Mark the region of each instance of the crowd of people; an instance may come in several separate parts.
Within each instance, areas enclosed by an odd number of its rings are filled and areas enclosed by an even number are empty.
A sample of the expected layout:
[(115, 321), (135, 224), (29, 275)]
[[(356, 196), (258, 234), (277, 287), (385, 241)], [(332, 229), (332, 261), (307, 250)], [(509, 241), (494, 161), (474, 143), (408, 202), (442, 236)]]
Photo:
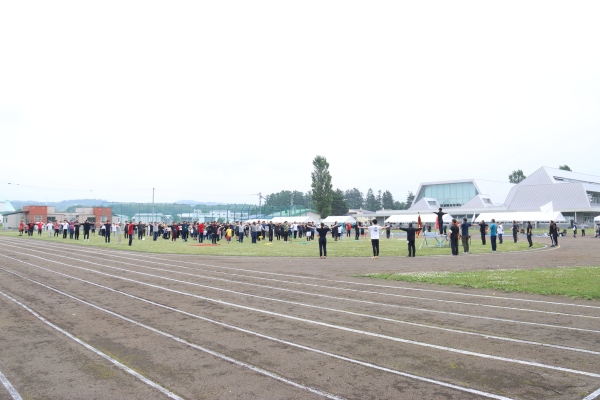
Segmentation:
[[(367, 239), (367, 231), (372, 243), (373, 258), (379, 258), (379, 236), (385, 232), (386, 238), (390, 239), (391, 225), (380, 226), (375, 218), (367, 224), (359, 223), (335, 223), (329, 226), (323, 224), (287, 222), (277, 223), (262, 221), (226, 223), (214, 222), (174, 222), (169, 224), (160, 222), (149, 223), (130, 221), (112, 223), (108, 220), (99, 223), (72, 221), (58, 221), (19, 223), (19, 235), (41, 236), (46, 230), (48, 237), (59, 237), (79, 240), (81, 231), (83, 231), (83, 241), (90, 241), (90, 233), (95, 235), (96, 231), (109, 244), (112, 236), (120, 245), (122, 235), (132, 245), (135, 236), (140, 240), (145, 240), (147, 236), (156, 242), (159, 238), (175, 242), (179, 239), (185, 242), (189, 240), (210, 244), (218, 244), (223, 238), (228, 245), (233, 240), (243, 243), (244, 239), (249, 240), (254, 244), (263, 241), (281, 240), (285, 242), (301, 239), (308, 241), (318, 239), (320, 258), (327, 258), (327, 236), (331, 234), (332, 239), (336, 241), (354, 236), (354, 240)], [(472, 223), (463, 218), (462, 223), (454, 218), (449, 226), (444, 224), (442, 218), (445, 214), (440, 207), (439, 212), (434, 212), (437, 216), (436, 228), (440, 228), (438, 233), (449, 240), (452, 255), (457, 256), (460, 241), (463, 248), (463, 254), (469, 254), (471, 238), (470, 227), (478, 226), (481, 237), (482, 245), (486, 246), (486, 238), (489, 233), (492, 252), (497, 252), (497, 245), (503, 243), (504, 225), (493, 218), (489, 224), (484, 221)], [(415, 257), (416, 253), (415, 241), (421, 231), (430, 230), (430, 226), (420, 224), (416, 227), (410, 222), (407, 227), (399, 226), (399, 230), (405, 231), (408, 245), (408, 257)], [(530, 248), (532, 247), (533, 226), (529, 221), (523, 229), (517, 222), (513, 221), (511, 228), (513, 240), (517, 244), (519, 232), (525, 234)], [(548, 235), (551, 239), (551, 247), (558, 246), (558, 237), (566, 234), (566, 230), (561, 233), (555, 221), (550, 221)], [(577, 236), (577, 224), (573, 224), (573, 237)], [(581, 224), (581, 234), (585, 237), (585, 226)], [(598, 229), (595, 237), (600, 237)]]

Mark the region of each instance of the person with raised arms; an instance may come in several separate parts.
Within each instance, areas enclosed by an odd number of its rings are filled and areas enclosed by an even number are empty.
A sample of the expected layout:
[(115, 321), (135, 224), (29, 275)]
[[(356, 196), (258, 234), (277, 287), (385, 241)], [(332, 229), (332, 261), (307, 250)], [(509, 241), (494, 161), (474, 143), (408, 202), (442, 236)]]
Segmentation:
[(333, 227), (328, 227), (322, 222), (321, 221), (320, 228), (316, 228), (316, 234), (318, 235), (319, 239), (319, 248), (320, 258), (322, 259), (326, 258), (327, 254), (327, 234), (329, 231), (337, 228), (337, 225), (331, 226)]
[(372, 258), (378, 258), (379, 256), (379, 236), (381, 231), (388, 228), (388, 225), (382, 227), (377, 224), (377, 219), (373, 219), (371, 224), (368, 229), (370, 234), (373, 252), (373, 254)]

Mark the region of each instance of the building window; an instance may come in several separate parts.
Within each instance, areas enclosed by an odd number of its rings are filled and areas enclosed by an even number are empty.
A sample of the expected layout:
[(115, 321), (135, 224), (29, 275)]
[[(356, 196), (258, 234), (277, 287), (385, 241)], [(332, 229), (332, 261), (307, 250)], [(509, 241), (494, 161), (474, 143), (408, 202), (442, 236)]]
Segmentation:
[(424, 197), (435, 198), (441, 207), (456, 207), (461, 206), (470, 200), (478, 194), (472, 182), (457, 182), (459, 183), (454, 183), (431, 185), (424, 186), (415, 201), (418, 201)]
[(42, 221), (42, 217), (44, 216), (41, 215), (34, 215), (34, 217), (33, 221), (36, 222), (40, 222)]

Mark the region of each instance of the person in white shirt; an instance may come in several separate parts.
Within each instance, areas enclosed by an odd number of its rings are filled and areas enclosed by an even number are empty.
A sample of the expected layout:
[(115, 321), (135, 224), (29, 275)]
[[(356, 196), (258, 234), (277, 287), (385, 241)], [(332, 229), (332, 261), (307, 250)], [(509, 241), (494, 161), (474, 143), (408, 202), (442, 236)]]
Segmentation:
[(295, 221), (292, 225), (293, 234), (293, 238), (296, 239), (297, 237), (298, 229), (298, 225)]
[(388, 227), (387, 225), (383, 227), (382, 227), (377, 224), (377, 219), (373, 219), (371, 224), (368, 229), (370, 234), (372, 245), (373, 250), (373, 254), (372, 258), (378, 258), (379, 254), (379, 238), (380, 232)]
[(49, 221), (46, 226), (46, 228), (48, 232), (48, 237), (52, 237), (52, 233), (54, 228), (53, 227), (53, 223), (50, 221)]
[(114, 237), (115, 235), (117, 239), (117, 244), (120, 244), (121, 242), (121, 235), (122, 231), (121, 224), (122, 223), (118, 222), (114, 224), (113, 224), (111, 228)]
[(63, 239), (66, 239), (69, 227), (69, 222), (66, 220), (65, 220), (62, 225), (63, 235)]
[(498, 222), (497, 227), (497, 233), (499, 244), (502, 244), (503, 242), (503, 227), (502, 222)]

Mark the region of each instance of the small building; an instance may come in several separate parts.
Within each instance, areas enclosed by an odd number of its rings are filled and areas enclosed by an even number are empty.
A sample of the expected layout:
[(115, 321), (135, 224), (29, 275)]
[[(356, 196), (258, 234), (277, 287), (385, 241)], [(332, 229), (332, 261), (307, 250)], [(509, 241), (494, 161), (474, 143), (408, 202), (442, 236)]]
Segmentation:
[(0, 200), (0, 214), (11, 213), (16, 211), (15, 209), (10, 202), (11, 201), (5, 200)]
[(77, 220), (81, 222), (87, 220), (93, 223), (104, 221), (109, 219), (113, 219), (111, 208), (103, 207), (94, 207), (76, 208), (75, 212), (57, 212), (54, 206), (37, 206), (24, 206), (22, 211), (6, 214), (3, 219), (5, 228), (10, 229), (16, 229), (21, 221), (27, 223), (34, 222), (62, 221), (67, 220), (72, 221)]

